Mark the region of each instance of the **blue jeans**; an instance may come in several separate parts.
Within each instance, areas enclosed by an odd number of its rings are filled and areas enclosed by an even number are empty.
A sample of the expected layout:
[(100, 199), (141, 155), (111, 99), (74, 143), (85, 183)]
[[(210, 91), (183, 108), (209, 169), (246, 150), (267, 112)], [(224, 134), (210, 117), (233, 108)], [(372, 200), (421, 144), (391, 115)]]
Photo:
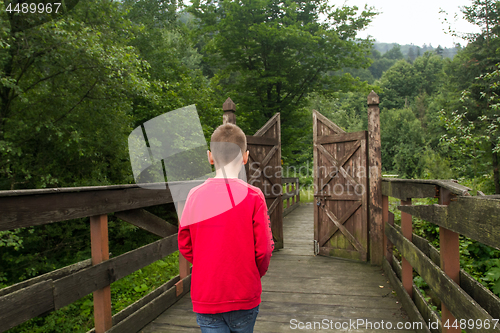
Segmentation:
[(238, 310), (215, 314), (203, 314), (197, 313), (197, 323), (200, 327), (202, 333), (253, 333), (253, 331), (256, 319), (259, 312), (259, 305), (254, 308), (247, 310)]

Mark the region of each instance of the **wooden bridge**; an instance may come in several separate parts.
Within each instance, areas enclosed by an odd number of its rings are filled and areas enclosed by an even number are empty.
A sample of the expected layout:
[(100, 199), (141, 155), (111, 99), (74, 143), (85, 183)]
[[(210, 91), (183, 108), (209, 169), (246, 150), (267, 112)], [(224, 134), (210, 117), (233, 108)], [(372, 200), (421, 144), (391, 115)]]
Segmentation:
[[(283, 178), (281, 172), (280, 114), (275, 114), (254, 136), (247, 136), (251, 159), (246, 168), (249, 183), (258, 185), (265, 194), (276, 251), (273, 255), (268, 273), (263, 279), (262, 303), (255, 332), (324, 331), (386, 332), (394, 330), (406, 332), (461, 332), (460, 325), (467, 332), (500, 332), (500, 300), (460, 268), (459, 234), (495, 248), (500, 248), (500, 196), (471, 197), (468, 188), (450, 180), (381, 179), (380, 124), (378, 118), (378, 97), (373, 93), (368, 98), (369, 130), (348, 134), (318, 112), (313, 111), (314, 141), (314, 199), (312, 204), (300, 204), (298, 178)], [(179, 274), (125, 309), (112, 316), (110, 284), (178, 250), (176, 226), (148, 212), (144, 208), (174, 202), (170, 187), (149, 189), (136, 185), (0, 191), (0, 231), (35, 226), (89, 217), (92, 259), (88, 260), (0, 289), (0, 332), (6, 331), (30, 319), (60, 309), (93, 292), (95, 332), (198, 332), (190, 302), (190, 266), (183, 257), (179, 256)], [(109, 257), (107, 220), (111, 213), (123, 220), (162, 237), (155, 242), (113, 258)], [(422, 238), (412, 234), (412, 216), (433, 223), (439, 228), (440, 242), (439, 251)], [(436, 312), (412, 281), (418, 273), (437, 297), (441, 312)], [(224, 105), (224, 121), (235, 122), (234, 104), (229, 99)], [(437, 203), (429, 205), (412, 205), (417, 198), (433, 198)], [(389, 210), (389, 197), (400, 201), (396, 209)], [(401, 211), (401, 221), (395, 221), (395, 210)], [(177, 197), (187, 197), (187, 193), (176, 193)], [(201, 182), (190, 181), (191, 187)]]
[[(321, 327), (335, 330), (335, 326), (340, 330), (356, 323), (356, 332), (370, 332), (364, 321), (379, 324), (383, 320), (385, 325), (389, 322), (394, 328), (398, 325), (410, 324), (398, 300), (394, 295), (390, 284), (381, 267), (342, 259), (330, 258), (314, 255), (313, 240), (314, 233), (313, 214), (313, 204), (304, 204), (284, 218), (284, 248), (273, 254), (268, 272), (262, 279), (263, 292), (261, 305), (254, 332), (290, 332), (316, 325), (316, 329), (307, 331), (322, 331)], [(188, 294), (144, 328), (141, 332), (148, 333), (163, 333), (200, 332), (195, 315), (192, 311), (192, 304)], [(404, 329), (400, 332), (416, 332)]]

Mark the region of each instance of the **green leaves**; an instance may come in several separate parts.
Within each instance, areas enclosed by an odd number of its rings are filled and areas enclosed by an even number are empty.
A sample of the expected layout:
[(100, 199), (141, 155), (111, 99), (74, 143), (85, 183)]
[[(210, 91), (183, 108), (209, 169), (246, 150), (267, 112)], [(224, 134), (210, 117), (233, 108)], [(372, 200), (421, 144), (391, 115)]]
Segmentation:
[(134, 287), (134, 289), (136, 292), (140, 292), (141, 293), (147, 290), (148, 290), (148, 286), (146, 284), (142, 284), (139, 286)]
[(493, 266), (485, 273), (485, 277), (484, 280), (489, 282), (492, 291), (499, 296), (500, 296), (500, 259), (495, 259), (494, 262), (495, 266)]
[[(242, 0), (237, 2), (229, 1), (210, 2), (206, 1), (195, 1), (188, 11), (201, 21), (198, 30), (199, 41), (204, 43), (204, 61), (211, 64), (213, 72), (220, 75), (224, 94), (230, 96), (238, 105), (238, 114), (243, 116), (237, 121), (245, 131), (252, 132), (259, 128), (276, 112), (281, 112), (283, 139), (283, 148), (306, 137), (310, 139), (310, 133), (302, 129), (302, 116), (307, 98), (313, 92), (320, 91), (330, 94), (339, 90), (344, 91), (353, 90), (354, 80), (348, 75), (340, 76), (331, 74), (345, 67), (357, 68), (369, 65), (370, 60), (366, 57), (371, 49), (371, 41), (356, 39), (356, 33), (370, 23), (375, 13), (367, 8), (359, 13), (357, 8), (344, 6), (340, 7), (329, 6), (326, 1), (262, 0), (256, 1)], [(293, 151), (284, 151), (284, 157), (292, 160)], [(325, 21), (320, 21), (320, 14), (326, 17)], [(289, 129), (290, 135), (286, 134)]]
[(406, 108), (404, 109), (397, 109), (383, 110), (381, 113), (381, 130), (382, 152), (382, 163), (385, 171), (391, 172), (396, 171), (400, 178), (418, 178), (423, 169), (423, 160), (420, 158), (424, 151), (425, 143), (425, 138), (421, 123), (416, 117), (411, 109)]
[[(141, 95), (147, 91), (149, 84), (141, 73), (145, 65), (133, 47), (125, 44), (124, 37), (133, 32), (133, 26), (123, 19), (119, 6), (111, 2), (88, 1), (83, 3), (57, 22), (51, 22), (10, 37), (10, 43), (15, 43), (19, 51), (4, 66), (1, 91), (0, 143), (5, 140), (8, 149), (0, 149), (1, 158), (0, 175), (2, 188), (40, 188), (49, 186), (67, 186), (118, 183), (127, 182), (128, 165), (122, 162), (126, 160), (126, 148), (124, 144), (131, 126), (129, 112), (132, 102), (127, 96), (134, 94)], [(115, 165), (113, 169), (108, 168), (110, 162)], [(89, 17), (87, 11), (95, 12)], [(104, 133), (113, 133), (105, 137)]]
[(10, 247), (15, 248), (13, 249), (17, 251), (24, 246), (22, 244), (23, 240), (18, 235), (20, 231), (21, 230), (17, 229), (13, 231), (0, 231), (0, 248), (3, 247)]

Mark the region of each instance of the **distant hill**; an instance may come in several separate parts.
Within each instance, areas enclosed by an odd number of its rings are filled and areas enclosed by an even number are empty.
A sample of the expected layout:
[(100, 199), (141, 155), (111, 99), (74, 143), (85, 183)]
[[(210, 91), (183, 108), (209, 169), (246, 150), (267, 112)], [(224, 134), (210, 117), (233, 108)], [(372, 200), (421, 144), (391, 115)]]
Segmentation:
[(423, 55), (426, 51), (439, 52), (445, 57), (452, 59), (457, 53), (460, 48), (443, 48), (440, 46), (434, 47), (430, 44), (428, 45), (418, 46), (410, 44), (401, 45), (397, 43), (388, 43), (374, 42), (374, 48), (383, 54), (391, 49), (395, 46), (399, 45), (401, 51), (404, 55), (405, 59), (409, 57), (413, 60), (417, 57)]

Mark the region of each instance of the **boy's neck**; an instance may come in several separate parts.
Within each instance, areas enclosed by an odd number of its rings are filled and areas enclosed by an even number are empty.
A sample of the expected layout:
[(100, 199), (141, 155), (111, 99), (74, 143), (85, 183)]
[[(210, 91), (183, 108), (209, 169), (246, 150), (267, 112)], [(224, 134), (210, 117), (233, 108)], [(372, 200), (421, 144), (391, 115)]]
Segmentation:
[(228, 167), (223, 168), (225, 169), (219, 168), (221, 169), (216, 169), (216, 174), (214, 178), (238, 178), (239, 172), (241, 170), (236, 170), (232, 168)]

